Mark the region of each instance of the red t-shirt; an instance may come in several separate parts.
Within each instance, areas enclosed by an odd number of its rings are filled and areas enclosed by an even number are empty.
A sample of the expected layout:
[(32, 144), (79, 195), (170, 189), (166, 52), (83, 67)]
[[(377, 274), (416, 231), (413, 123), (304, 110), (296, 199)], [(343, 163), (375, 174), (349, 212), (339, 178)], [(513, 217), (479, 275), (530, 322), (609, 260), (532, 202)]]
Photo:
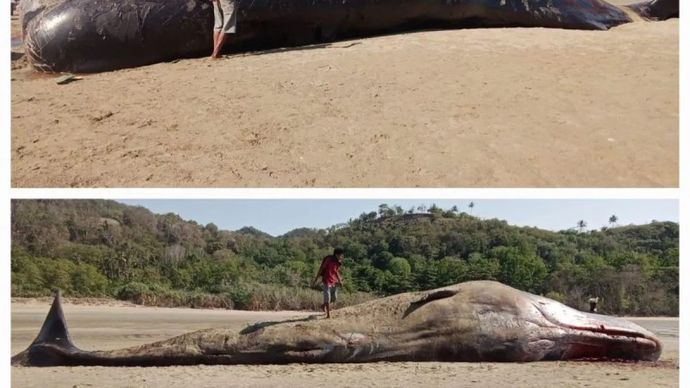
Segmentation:
[(322, 264), (322, 269), (321, 274), (323, 283), (328, 286), (334, 286), (338, 281), (337, 275), (341, 264), (334, 256), (329, 256), (324, 257)]

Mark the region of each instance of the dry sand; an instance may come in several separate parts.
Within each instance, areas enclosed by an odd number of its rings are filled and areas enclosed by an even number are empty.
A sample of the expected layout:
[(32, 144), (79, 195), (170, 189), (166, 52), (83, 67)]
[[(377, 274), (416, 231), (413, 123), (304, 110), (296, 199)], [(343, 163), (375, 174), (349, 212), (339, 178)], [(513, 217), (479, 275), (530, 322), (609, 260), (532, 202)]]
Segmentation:
[[(55, 368), (12, 367), (12, 387), (189, 387), (250, 386), (275, 388), (287, 386), (332, 387), (428, 386), (451, 387), (609, 387), (613, 386), (658, 387), (677, 387), (679, 374), (678, 365), (678, 318), (628, 318), (660, 335), (665, 349), (658, 364), (572, 362), (508, 363), (381, 363), (361, 364), (222, 366), (193, 366), (146, 368), (65, 367)], [(211, 327), (233, 327), (240, 329), (255, 321), (280, 319), (312, 313), (290, 312), (256, 312), (152, 308), (114, 303), (109, 306), (102, 303), (93, 306), (68, 304), (64, 305), (72, 336), (77, 346), (90, 350), (103, 350), (143, 344), (191, 331)], [(49, 308), (49, 301), (12, 301), (12, 353), (16, 354), (24, 349), (36, 335)]]
[(636, 22), (605, 31), (576, 31), (538, 28), (480, 29), (420, 32), (342, 42), (326, 46), (236, 55), (217, 61), (193, 59), (85, 76), (82, 80), (59, 87), (52, 76), (38, 76), (19, 58), (12, 65), (12, 186), (17, 187), (171, 187), (311, 187), (527, 187), (676, 187), (678, 183), (678, 19), (661, 22)]

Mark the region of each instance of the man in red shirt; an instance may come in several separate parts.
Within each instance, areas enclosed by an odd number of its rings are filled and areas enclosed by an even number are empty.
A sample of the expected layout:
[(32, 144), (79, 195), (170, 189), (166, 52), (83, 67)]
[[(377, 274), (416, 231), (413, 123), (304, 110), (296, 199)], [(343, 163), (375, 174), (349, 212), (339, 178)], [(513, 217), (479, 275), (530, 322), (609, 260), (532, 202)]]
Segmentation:
[(329, 255), (324, 258), (312, 284), (315, 286), (318, 279), (320, 276), (322, 278), (323, 290), (323, 300), (322, 309), (326, 314), (326, 318), (330, 318), (330, 307), (331, 303), (335, 303), (337, 298), (337, 287), (338, 285), (342, 286), (342, 280), (339, 274), (339, 269), (344, 258), (344, 249), (336, 248), (333, 253), (333, 255)]

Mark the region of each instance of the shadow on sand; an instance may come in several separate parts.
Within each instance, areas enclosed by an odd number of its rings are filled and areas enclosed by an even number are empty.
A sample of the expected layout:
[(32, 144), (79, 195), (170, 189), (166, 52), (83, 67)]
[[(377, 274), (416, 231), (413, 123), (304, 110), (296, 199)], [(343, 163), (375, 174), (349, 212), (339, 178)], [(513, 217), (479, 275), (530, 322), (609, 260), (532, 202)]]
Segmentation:
[(293, 51), (298, 51), (320, 49), (324, 49), (331, 48), (335, 49), (340, 48), (349, 48), (361, 44), (361, 42), (331, 42), (329, 43), (325, 43), (309, 45), (302, 46), (288, 47), (284, 47), (278, 48), (259, 51), (251, 52), (239, 54), (238, 56), (256, 56), (279, 53)]

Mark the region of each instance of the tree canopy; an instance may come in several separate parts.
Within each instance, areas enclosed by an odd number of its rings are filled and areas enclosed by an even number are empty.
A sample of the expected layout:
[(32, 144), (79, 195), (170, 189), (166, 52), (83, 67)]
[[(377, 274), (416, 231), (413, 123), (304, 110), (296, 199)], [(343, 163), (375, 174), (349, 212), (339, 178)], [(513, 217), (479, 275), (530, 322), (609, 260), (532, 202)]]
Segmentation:
[[(408, 210), (385, 204), (346, 223), (325, 229), (299, 228), (276, 238), (249, 226), (236, 231), (221, 230), (214, 224), (201, 225), (172, 214), (155, 214), (146, 209), (103, 200), (13, 200), (12, 205), (12, 292), (14, 296), (47, 296), (53, 288), (60, 288), (69, 296), (107, 296), (158, 303), (174, 299), (180, 303), (204, 296), (215, 305), (240, 308), (264, 308), (268, 305), (257, 302), (257, 295), (270, 288), (272, 295), (319, 295), (307, 289), (322, 259), (336, 247), (343, 247), (346, 257), (342, 272), (347, 292), (380, 295), (433, 288), (470, 280), (493, 279), (526, 291), (548, 296), (577, 308), (584, 308), (589, 297), (600, 297), (600, 311), (608, 313), (646, 315), (678, 315), (678, 223), (654, 222), (646, 225), (609, 227), (596, 231), (573, 230), (554, 232), (536, 228), (511, 226), (503, 220), (478, 218), (455, 208), (444, 210), (435, 205), (422, 205)], [(584, 220), (573, 220), (573, 224), (586, 225)], [(269, 306), (287, 307), (277, 301)]]

